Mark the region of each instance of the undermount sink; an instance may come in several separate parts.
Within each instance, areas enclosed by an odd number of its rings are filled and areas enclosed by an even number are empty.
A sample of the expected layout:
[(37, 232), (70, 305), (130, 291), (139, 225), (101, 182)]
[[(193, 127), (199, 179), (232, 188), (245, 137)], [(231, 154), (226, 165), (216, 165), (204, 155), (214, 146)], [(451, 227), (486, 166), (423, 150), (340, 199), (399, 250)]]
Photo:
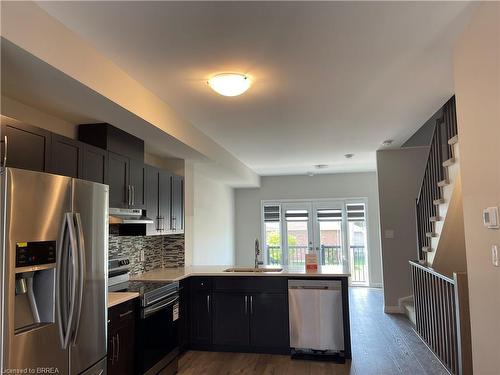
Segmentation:
[(251, 272), (262, 273), (262, 272), (266, 273), (270, 272), (274, 272), (278, 273), (283, 271), (283, 268), (262, 268), (240, 267), (236, 267), (234, 268), (229, 268), (224, 270), (224, 272)]

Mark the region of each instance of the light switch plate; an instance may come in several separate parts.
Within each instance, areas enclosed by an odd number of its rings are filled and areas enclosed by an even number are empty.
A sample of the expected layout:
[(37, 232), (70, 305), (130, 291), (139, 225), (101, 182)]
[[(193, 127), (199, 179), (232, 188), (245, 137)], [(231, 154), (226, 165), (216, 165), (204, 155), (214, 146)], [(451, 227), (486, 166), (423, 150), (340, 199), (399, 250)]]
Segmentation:
[(496, 243), (494, 246), (493, 244), (491, 249), (492, 257), (492, 262), (493, 266), (498, 267), (499, 267), (499, 255), (498, 253), (499, 247)]
[(394, 237), (394, 230), (390, 229), (384, 231), (384, 237), (387, 239), (393, 239)]

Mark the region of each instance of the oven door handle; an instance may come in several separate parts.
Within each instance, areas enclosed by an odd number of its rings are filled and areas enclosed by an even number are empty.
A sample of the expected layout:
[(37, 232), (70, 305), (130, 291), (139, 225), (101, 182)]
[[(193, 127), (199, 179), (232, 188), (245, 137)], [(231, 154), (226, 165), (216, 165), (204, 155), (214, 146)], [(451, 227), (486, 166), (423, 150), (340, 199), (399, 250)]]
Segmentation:
[(179, 296), (178, 295), (169, 299), (165, 302), (157, 306), (153, 306), (145, 308), (144, 309), (141, 315), (142, 319), (144, 319), (157, 312), (172, 305), (179, 300)]

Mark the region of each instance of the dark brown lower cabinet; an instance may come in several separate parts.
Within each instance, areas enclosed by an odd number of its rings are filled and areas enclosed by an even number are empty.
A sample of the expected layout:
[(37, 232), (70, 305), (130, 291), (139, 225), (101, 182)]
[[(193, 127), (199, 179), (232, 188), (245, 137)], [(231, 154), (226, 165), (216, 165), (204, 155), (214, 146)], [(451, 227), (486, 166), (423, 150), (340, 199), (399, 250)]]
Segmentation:
[(137, 300), (131, 300), (113, 307), (108, 310), (108, 341), (107, 372), (108, 375), (134, 375), (135, 337), (136, 317), (137, 311), (136, 306)]
[(250, 345), (249, 305), (250, 301), (249, 296), (242, 293), (224, 292), (217, 292), (213, 294), (213, 306), (214, 310), (213, 317), (213, 344), (218, 345), (245, 346)]
[(286, 294), (266, 293), (256, 293), (251, 295), (250, 325), (251, 329), (250, 333), (251, 343), (254, 347), (276, 349), (289, 347), (289, 342), (288, 303)]

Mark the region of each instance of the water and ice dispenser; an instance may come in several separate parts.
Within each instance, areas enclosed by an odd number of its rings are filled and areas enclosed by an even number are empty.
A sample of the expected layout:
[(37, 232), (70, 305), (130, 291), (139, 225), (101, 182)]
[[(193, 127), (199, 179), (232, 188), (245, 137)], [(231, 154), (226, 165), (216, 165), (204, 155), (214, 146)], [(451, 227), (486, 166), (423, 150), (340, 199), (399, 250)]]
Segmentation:
[(56, 241), (41, 241), (39, 242), (20, 242), (16, 243), (15, 293), (14, 316), (14, 325), (15, 333), (21, 333), (44, 324), (54, 323), (55, 319), (55, 283)]

